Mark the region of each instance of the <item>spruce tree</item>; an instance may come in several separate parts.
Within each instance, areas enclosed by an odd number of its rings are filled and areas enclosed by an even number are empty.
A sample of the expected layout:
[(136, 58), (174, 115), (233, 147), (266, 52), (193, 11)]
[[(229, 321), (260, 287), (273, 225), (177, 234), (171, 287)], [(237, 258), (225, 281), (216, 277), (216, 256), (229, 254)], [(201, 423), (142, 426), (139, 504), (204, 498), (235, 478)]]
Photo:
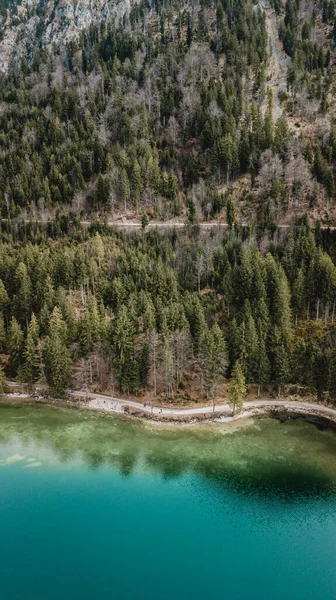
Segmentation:
[(243, 400), (247, 390), (246, 388), (245, 379), (242, 367), (239, 361), (236, 361), (232, 373), (229, 388), (229, 404), (233, 410), (233, 414), (236, 414), (237, 412), (241, 412), (243, 405)]
[(288, 381), (289, 371), (289, 357), (288, 350), (286, 346), (286, 342), (282, 339), (281, 333), (276, 326), (274, 330), (273, 341), (273, 360), (274, 380), (277, 386), (278, 390), (278, 396), (280, 396), (282, 386)]
[(44, 357), (46, 379), (52, 393), (55, 397), (64, 398), (71, 383), (72, 363), (70, 354), (60, 334), (56, 332), (46, 338), (43, 355)]
[(31, 388), (34, 382), (38, 379), (40, 374), (41, 360), (40, 349), (38, 340), (34, 339), (32, 331), (28, 331), (26, 340), (25, 347), (23, 354), (24, 361), (23, 370), (23, 378), (26, 383), (28, 383), (29, 388)]
[(120, 176), (120, 195), (121, 199), (124, 204), (124, 209), (126, 213), (127, 207), (127, 203), (130, 198), (130, 184), (129, 179), (127, 173), (125, 169), (123, 169)]
[(235, 220), (235, 210), (233, 202), (230, 196), (227, 200), (226, 214), (227, 222), (229, 227), (232, 228), (234, 224)]
[(6, 348), (6, 332), (4, 318), (3, 313), (0, 312), (0, 353), (4, 352)]
[(8, 342), (9, 356), (9, 366), (10, 374), (17, 375), (20, 367), (22, 363), (22, 355), (23, 349), (24, 335), (22, 330), (17, 320), (13, 317), (12, 317), (8, 331)]
[(256, 381), (258, 385), (258, 397), (260, 397), (260, 392), (263, 386), (269, 382), (270, 374), (270, 365), (269, 360), (267, 354), (265, 341), (263, 336), (261, 334), (259, 338), (258, 351), (256, 370)]
[(8, 293), (2, 280), (0, 278), (0, 309), (3, 313), (5, 311), (8, 305), (9, 301)]
[(147, 386), (149, 370), (150, 350), (150, 345), (146, 340), (143, 345), (140, 353), (139, 362), (139, 377), (140, 383), (143, 388), (146, 388)]
[(222, 332), (217, 323), (215, 323), (209, 332), (207, 328), (203, 334), (200, 346), (200, 365), (203, 384), (207, 397), (214, 397), (218, 384), (225, 378), (228, 364), (228, 353), (226, 343)]
[(113, 368), (121, 390), (130, 390), (130, 372), (128, 371), (129, 365), (133, 358), (134, 332), (133, 325), (129, 317), (127, 309), (125, 305), (122, 305), (117, 316), (112, 337), (112, 354)]

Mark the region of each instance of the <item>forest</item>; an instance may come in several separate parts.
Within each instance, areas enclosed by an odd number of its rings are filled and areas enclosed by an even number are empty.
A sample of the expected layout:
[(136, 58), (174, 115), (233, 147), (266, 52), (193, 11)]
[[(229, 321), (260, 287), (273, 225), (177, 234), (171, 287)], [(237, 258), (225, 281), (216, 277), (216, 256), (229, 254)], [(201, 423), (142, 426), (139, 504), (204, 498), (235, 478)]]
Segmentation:
[[(56, 50), (41, 48), (30, 61), (12, 65), (9, 73), (0, 77), (0, 212), (2, 217), (54, 218), (56, 209), (73, 210), (82, 217), (95, 215), (113, 218), (120, 213), (162, 220), (185, 216), (191, 205), (199, 221), (225, 214), (225, 202), (232, 194), (238, 211), (254, 222), (281, 221), (287, 214), (312, 212), (319, 206), (322, 219), (329, 218), (333, 208), (336, 132), (334, 120), (327, 118), (333, 92), (334, 54), (332, 38), (323, 45), (314, 40), (317, 14), (312, 10), (302, 24), (299, 0), (289, 0), (278, 33), (290, 60), (287, 72), (287, 91), (281, 90), (282, 117), (274, 121), (273, 114), (277, 91), (268, 85), (271, 75), (265, 12), (248, 0), (221, 0), (215, 5), (205, 0), (192, 6), (185, 2), (155, 3), (153, 7), (143, 0), (120, 23), (102, 22), (83, 32), (79, 38)], [(314, 135), (294, 131), (304, 111), (309, 111), (316, 124)], [(326, 3), (318, 7), (328, 24), (334, 20), (334, 10)]]
[(47, 383), (56, 396), (65, 396), (69, 387), (115, 391), (126, 393), (164, 395), (170, 398), (214, 397), (218, 394), (237, 364), (241, 366), (246, 385), (257, 384), (258, 392), (273, 389), (280, 394), (285, 385), (291, 384), (302, 393), (312, 392), (332, 401), (336, 396), (336, 330), (335, 317), (336, 295), (336, 234), (318, 227), (312, 231), (306, 218), (299, 219), (287, 232), (242, 228), (235, 222), (229, 232), (215, 230), (205, 234), (192, 225), (183, 233), (173, 230), (166, 233), (150, 230), (133, 235), (118, 233), (98, 224), (85, 231), (75, 220), (67, 219), (49, 226), (48, 232), (39, 225), (22, 224), (11, 231), (8, 226), (2, 230), (0, 249), (0, 334), (2, 377), (16, 378), (32, 387), (37, 381)]
[[(193, 4), (142, 0), (119, 20), (93, 24), (64, 46), (42, 47), (28, 58), (0, 75), (0, 311), (1, 378), (16, 379), (33, 387), (36, 382), (47, 384), (54, 395), (64, 398), (71, 387), (185, 399), (213, 398), (222, 393), (231, 376), (259, 393), (272, 390), (279, 394), (290, 387), (303, 394), (312, 393), (333, 402), (336, 397), (336, 258), (334, 225), (335, 199), (336, 123), (335, 115), (335, 4), (326, 0), (304, 4), (299, 0), (271, 1), (272, 15), (249, 0), (204, 0)], [(123, 233), (111, 228), (116, 218), (137, 219), (142, 225), (139, 233)], [(169, 230), (159, 231), (149, 226), (150, 222), (172, 220)], [(275, 77), (277, 52), (286, 69)], [(279, 49), (271, 35), (270, 22), (276, 26)]]

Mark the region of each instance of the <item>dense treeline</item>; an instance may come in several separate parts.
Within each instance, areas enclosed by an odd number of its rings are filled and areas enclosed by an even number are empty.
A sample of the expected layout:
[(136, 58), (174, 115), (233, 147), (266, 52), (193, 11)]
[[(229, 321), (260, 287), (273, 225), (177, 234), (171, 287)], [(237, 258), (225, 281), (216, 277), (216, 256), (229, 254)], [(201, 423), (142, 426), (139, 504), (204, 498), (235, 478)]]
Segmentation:
[[(157, 5), (152, 24), (147, 23), (148, 8), (145, 3), (135, 7), (128, 23), (115, 27), (92, 27), (78, 45), (70, 44), (64, 60), (41, 53), (29, 71), (25, 64), (9, 78), (2, 81), (0, 100), (8, 105), (0, 120), (0, 145), (3, 153), (0, 162), (0, 203), (4, 217), (15, 214), (22, 208), (35, 204), (42, 208), (71, 202), (76, 191), (85, 188), (86, 183), (100, 174), (96, 190), (87, 198), (93, 209), (132, 201), (134, 207), (144, 194), (157, 203), (157, 196), (164, 198), (166, 204), (158, 209), (160, 213), (178, 214), (180, 209), (178, 195), (180, 171), (187, 186), (195, 182), (200, 171), (208, 169), (213, 163), (216, 171), (223, 170), (227, 176), (240, 170), (236, 131), (242, 108), (242, 77), (249, 66), (260, 80), (265, 58), (266, 36), (264, 20), (260, 13), (255, 13), (250, 3), (243, 0), (229, 7), (230, 19), (225, 18), (221, 3), (217, 12), (201, 6), (194, 16), (186, 10), (173, 13)], [(190, 142), (190, 154), (177, 150), (180, 141), (187, 143), (196, 137), (200, 151), (194, 151)], [(226, 66), (218, 70), (219, 56)]]
[[(145, 201), (149, 210), (161, 217), (179, 214), (185, 198), (179, 192), (186, 191), (202, 177), (219, 182), (247, 169), (251, 155), (254, 169), (260, 153), (271, 144), (266, 134), (270, 126), (266, 117), (265, 124), (257, 105), (252, 107), (244, 100), (243, 85), (253, 88), (251, 99), (265, 94), (265, 67), (267, 40), (264, 14), (254, 10), (249, 0), (232, 3), (224, 1), (215, 9), (201, 3), (191, 12), (189, 6), (171, 5), (166, 10), (159, 3), (150, 11), (146, 1), (136, 5), (127, 19), (117, 27), (103, 22), (82, 35), (79, 44), (72, 43), (57, 57), (42, 51), (29, 68), (25, 63), (1, 81), (0, 100), (5, 106), (0, 118), (0, 205), (2, 216), (13, 216), (25, 207), (51, 208), (56, 205), (67, 204), (93, 180), (95, 184), (86, 195), (86, 210), (104, 210), (130, 204), (136, 210), (140, 200)], [(203, 192), (204, 212), (214, 213), (221, 202), (209, 188)], [(241, 135), (238, 126), (244, 111), (245, 122)]]
[[(335, 238), (318, 228), (313, 233), (304, 219), (282, 237), (253, 234), (234, 225), (229, 235), (217, 232), (200, 237), (195, 230), (177, 235), (175, 231), (162, 235), (155, 231), (143, 232), (133, 237), (109, 232), (85, 232), (76, 226), (72, 236), (54, 240), (37, 230), (34, 238), (12, 243), (6, 233), (0, 247), (0, 341), (3, 365), (9, 377), (17, 377), (31, 385), (38, 380), (46, 380), (56, 395), (63, 395), (71, 384), (83, 389), (91, 384), (101, 389), (113, 389), (134, 393), (146, 389), (172, 397), (177, 393), (187, 395), (194, 390), (199, 395), (214, 396), (231, 371), (241, 367), (247, 384), (256, 383), (260, 389), (272, 385), (280, 390), (286, 383), (295, 383), (332, 398), (336, 395), (336, 360), (335, 307), (336, 297)], [(16, 234), (24, 236), (23, 229)]]
[(285, 15), (280, 24), (280, 36), (286, 53), (292, 58), (292, 62), (287, 71), (287, 86), (291, 91), (293, 99), (293, 106), (298, 95), (304, 91), (310, 96), (321, 101), (321, 107), (324, 113), (327, 109), (327, 97), (332, 85), (332, 80), (330, 76), (331, 54), (329, 49), (326, 53), (321, 45), (316, 42), (316, 26), (317, 14), (315, 8), (305, 17), (300, 0), (287, 0), (285, 7)]

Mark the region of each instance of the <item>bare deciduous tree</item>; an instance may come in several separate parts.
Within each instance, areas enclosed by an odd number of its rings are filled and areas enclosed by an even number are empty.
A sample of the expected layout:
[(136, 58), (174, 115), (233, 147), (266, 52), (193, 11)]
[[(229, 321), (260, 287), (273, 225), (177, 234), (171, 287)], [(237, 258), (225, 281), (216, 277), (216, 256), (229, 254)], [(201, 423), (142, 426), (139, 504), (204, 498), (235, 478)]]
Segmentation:
[(280, 179), (283, 175), (283, 165), (282, 161), (278, 155), (274, 155), (270, 149), (264, 151), (260, 159), (261, 166), (259, 174), (259, 180), (260, 184), (264, 191), (269, 192), (275, 180)]
[(166, 132), (168, 140), (173, 146), (176, 146), (179, 142), (179, 138), (180, 126), (177, 120), (174, 116), (170, 116), (167, 127)]

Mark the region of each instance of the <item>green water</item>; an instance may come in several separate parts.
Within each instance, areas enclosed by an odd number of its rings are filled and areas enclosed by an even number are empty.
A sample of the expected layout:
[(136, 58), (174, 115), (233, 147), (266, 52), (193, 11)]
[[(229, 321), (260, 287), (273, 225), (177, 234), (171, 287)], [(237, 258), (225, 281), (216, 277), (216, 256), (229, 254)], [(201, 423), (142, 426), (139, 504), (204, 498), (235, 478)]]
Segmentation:
[(0, 600), (42, 600), (132, 599), (157, 600), (204, 599), (251, 600), (334, 600), (336, 596), (336, 434), (301, 421), (280, 422), (268, 419), (251, 421), (243, 426), (214, 425), (171, 429), (75, 410), (42, 406), (0, 406)]

